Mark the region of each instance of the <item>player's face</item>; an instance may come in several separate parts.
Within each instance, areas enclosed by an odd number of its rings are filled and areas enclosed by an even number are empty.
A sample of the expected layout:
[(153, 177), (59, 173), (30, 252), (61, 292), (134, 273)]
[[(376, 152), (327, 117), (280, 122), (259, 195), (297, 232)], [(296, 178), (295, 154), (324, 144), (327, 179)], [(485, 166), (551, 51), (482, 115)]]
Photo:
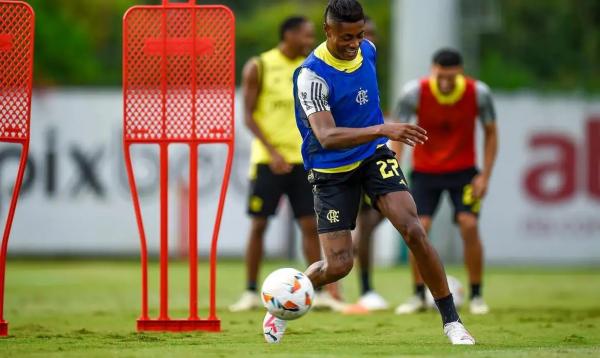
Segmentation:
[(325, 25), (325, 30), (329, 46), (328, 47), (336, 58), (343, 60), (352, 60), (356, 58), (361, 43), (365, 36), (365, 21), (362, 20), (354, 23), (343, 22), (339, 22), (328, 20)]
[(456, 85), (456, 79), (458, 76), (463, 74), (463, 70), (462, 66), (444, 67), (438, 65), (434, 65), (432, 69), (432, 76), (436, 79), (438, 87), (443, 94), (447, 94), (451, 93), (454, 89)]
[(293, 39), (295, 46), (299, 49), (299, 53), (304, 56), (308, 56), (314, 47), (315, 39), (315, 29), (313, 23), (308, 21), (303, 23), (300, 27), (294, 34)]

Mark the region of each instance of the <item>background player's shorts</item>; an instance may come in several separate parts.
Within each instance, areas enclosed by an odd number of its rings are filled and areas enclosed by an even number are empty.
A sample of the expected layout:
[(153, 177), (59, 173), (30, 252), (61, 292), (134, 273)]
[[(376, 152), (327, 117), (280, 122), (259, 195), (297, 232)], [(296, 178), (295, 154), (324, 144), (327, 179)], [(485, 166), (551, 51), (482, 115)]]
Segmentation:
[(477, 168), (472, 168), (451, 173), (437, 174), (426, 173), (414, 171), (411, 175), (411, 192), (415, 201), (419, 216), (433, 216), (437, 209), (441, 195), (444, 191), (448, 191), (454, 210), (454, 218), (459, 213), (464, 212), (471, 213), (478, 216), (481, 204), (480, 200), (473, 198), (471, 181), (478, 173)]
[(353, 230), (356, 225), (356, 220), (363, 191), (370, 199), (375, 204), (378, 197), (385, 194), (398, 191), (407, 191), (408, 189), (405, 178), (392, 151), (383, 145), (370, 157), (364, 160), (359, 167), (351, 171), (339, 173), (324, 173), (313, 170), (309, 172), (309, 182), (313, 184), (314, 208), (317, 215), (318, 232), (323, 233), (347, 230)]
[(314, 215), (313, 206), (313, 199), (311, 191), (311, 185), (307, 182), (306, 172), (303, 165), (294, 165), (290, 173), (282, 175), (275, 175), (267, 164), (257, 164), (255, 179), (250, 181), (250, 190), (248, 204), (248, 212), (249, 216), (268, 217), (274, 215), (283, 194), (287, 196), (290, 202), (295, 217), (298, 218), (310, 215)]

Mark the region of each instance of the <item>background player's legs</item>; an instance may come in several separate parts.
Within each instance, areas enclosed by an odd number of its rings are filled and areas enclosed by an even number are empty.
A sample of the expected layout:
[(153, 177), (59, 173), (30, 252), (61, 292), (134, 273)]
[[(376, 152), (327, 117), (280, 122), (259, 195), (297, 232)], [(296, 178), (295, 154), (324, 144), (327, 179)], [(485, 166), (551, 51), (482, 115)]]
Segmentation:
[(357, 251), (357, 259), (360, 271), (361, 295), (369, 292), (372, 288), (370, 280), (372, 244), (372, 235), (376, 227), (382, 221), (383, 217), (379, 212), (369, 207), (361, 209), (357, 218), (357, 226), (355, 232), (355, 247)]
[[(468, 213), (458, 213), (457, 220), (464, 244), (464, 251), (465, 263), (471, 285), (477, 285), (481, 283), (483, 267), (483, 250), (479, 235), (478, 224), (478, 219), (475, 215)], [(479, 296), (480, 292), (471, 292), (471, 296)]]
[(321, 249), (317, 232), (317, 228), (316, 221), (314, 215), (304, 216), (297, 219), (298, 224), (299, 224), (302, 236), (302, 245), (304, 256), (307, 261), (309, 265), (320, 260), (321, 258)]
[(310, 265), (305, 272), (310, 279), (314, 287), (318, 288), (330, 283), (334, 282), (346, 276), (351, 270), (353, 266), (353, 253), (352, 238), (349, 230), (344, 230), (320, 234), (319, 237), (325, 258)]
[(245, 256), (246, 274), (246, 290), (238, 300), (229, 307), (230, 311), (235, 312), (253, 309), (261, 306), (260, 298), (257, 291), (259, 269), (262, 260), (264, 235), (268, 225), (268, 217), (252, 216)]
[(465, 264), (468, 274), (470, 286), (470, 312), (473, 314), (485, 314), (489, 312), (489, 308), (482, 297), (482, 290), (483, 258), (483, 246), (480, 239), (478, 224), (478, 217), (472, 213), (466, 212), (461, 212), (457, 214), (457, 219), (464, 245), (464, 252)]
[(268, 223), (268, 219), (265, 217), (253, 217), (251, 221), (251, 226), (249, 234), (245, 257), (247, 280), (247, 289), (253, 291), (257, 291), (257, 285), (258, 275), (263, 253), (263, 242)]
[(405, 191), (399, 191), (390, 193), (380, 196), (377, 200), (377, 205), (380, 210), (390, 221), (403, 237), (409, 248), (415, 257), (419, 271), (423, 277), (424, 281), (430, 289), (442, 316), (442, 319), (445, 324), (459, 320), (449, 289), (443, 266), (437, 253), (428, 241), (426, 232), (418, 219), (416, 206), (409, 192)]
[[(384, 310), (388, 308), (388, 304), (386, 300), (375, 291), (371, 283), (372, 262), (373, 234), (377, 226), (381, 223), (384, 218), (379, 212), (366, 203), (363, 202), (357, 218), (357, 226), (353, 236), (356, 256), (359, 267), (358, 275), (361, 295), (356, 305), (349, 306), (345, 313), (364, 313), (365, 311)], [(363, 200), (367, 200), (366, 196)]]
[(281, 197), (284, 191), (286, 179), (286, 175), (275, 175), (271, 170), (267, 164), (259, 164), (255, 166), (255, 179), (250, 181), (248, 204), (248, 213), (251, 219), (245, 256), (246, 274), (246, 289), (238, 301), (230, 306), (229, 309), (234, 312), (248, 310), (260, 307), (262, 304), (257, 291), (258, 287), (258, 279), (260, 266), (263, 254), (263, 245), (264, 237), (268, 224), (269, 218), (274, 215)]

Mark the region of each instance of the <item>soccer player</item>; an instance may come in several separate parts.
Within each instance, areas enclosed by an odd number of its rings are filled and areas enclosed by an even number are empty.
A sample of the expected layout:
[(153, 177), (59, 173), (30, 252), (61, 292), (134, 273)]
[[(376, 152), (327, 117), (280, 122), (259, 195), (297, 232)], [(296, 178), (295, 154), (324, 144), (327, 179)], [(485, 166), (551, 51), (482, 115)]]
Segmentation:
[[(247, 285), (246, 290), (237, 302), (229, 307), (233, 312), (248, 310), (263, 306), (257, 291), (257, 278), (263, 250), (263, 240), (270, 216), (275, 214), (281, 196), (285, 194), (290, 201), (295, 217), (301, 229), (305, 259), (310, 263), (320, 260), (321, 254), (316, 228), (311, 187), (306, 178), (306, 172), (303, 167), (301, 153), (301, 140), (296, 129), (294, 115), (294, 100), (292, 94), (292, 78), (294, 70), (299, 66), (314, 46), (314, 25), (305, 18), (295, 16), (284, 20), (280, 28), (280, 42), (277, 47), (249, 60), (244, 67), (242, 83), (244, 102), (244, 116), (246, 125), (255, 136), (251, 149), (250, 190), (248, 205), (248, 212), (252, 219), (246, 254)], [(315, 298), (315, 305), (338, 309), (340, 304), (326, 292), (319, 292)]]
[[(448, 191), (454, 209), (454, 218), (459, 228), (464, 244), (464, 256), (470, 284), (470, 313), (475, 314), (485, 314), (490, 310), (482, 297), (483, 252), (478, 225), (478, 217), (482, 199), (486, 194), (497, 151), (497, 141), (496, 115), (489, 88), (483, 82), (464, 76), (463, 71), (463, 61), (460, 53), (452, 49), (442, 49), (434, 53), (431, 76), (406, 84), (398, 106), (397, 118), (402, 122), (407, 122), (416, 116), (416, 123), (427, 130), (430, 139), (424, 145), (416, 147), (413, 153), (413, 170), (411, 180), (411, 188), (418, 210), (420, 219), (425, 229), (429, 230), (442, 193)], [(415, 257), (410, 255), (416, 294), (395, 310), (400, 315), (424, 310), (425, 286), (420, 269), (415, 263)], [(476, 167), (476, 155), (475, 132), (478, 117), (484, 132), (483, 168), (480, 172)], [(403, 148), (401, 143), (392, 143), (393, 148), (400, 156)]]
[[(356, 305), (348, 305), (344, 310), (345, 313), (362, 313), (366, 311), (387, 310), (389, 306), (386, 300), (373, 289), (371, 282), (372, 240), (371, 241), (372, 234), (378, 225), (384, 218), (381, 213), (374, 209), (370, 203), (368, 196), (364, 196), (360, 208), (357, 219), (357, 224), (353, 239), (359, 268), (359, 274), (361, 295)], [(376, 45), (377, 40), (376, 31), (376, 25), (369, 17), (365, 17), (364, 38)]]
[[(354, 259), (351, 232), (354, 227), (361, 195), (364, 190), (378, 210), (382, 212), (403, 236), (415, 256), (419, 268), (432, 292), (442, 317), (443, 330), (453, 344), (474, 344), (474, 340), (461, 322), (448, 287), (444, 270), (436, 252), (428, 242), (426, 232), (419, 221), (416, 208), (394, 154), (386, 146), (387, 139), (401, 141), (409, 145), (418, 145), (427, 140), (426, 132), (418, 126), (404, 123), (383, 123), (383, 116), (379, 104), (379, 93), (375, 70), (376, 58), (376, 47), (364, 38), (364, 15), (362, 7), (357, 0), (330, 0), (325, 11), (325, 32), (328, 39), (315, 49), (294, 74), (294, 88), (297, 125), (303, 138), (302, 151), (305, 169), (309, 170), (308, 178), (313, 186), (314, 204), (320, 241), (326, 258), (311, 265), (305, 272), (315, 288), (344, 278), (352, 268)], [(264, 338), (271, 343), (279, 342), (283, 337), (287, 322), (267, 313), (263, 322)]]

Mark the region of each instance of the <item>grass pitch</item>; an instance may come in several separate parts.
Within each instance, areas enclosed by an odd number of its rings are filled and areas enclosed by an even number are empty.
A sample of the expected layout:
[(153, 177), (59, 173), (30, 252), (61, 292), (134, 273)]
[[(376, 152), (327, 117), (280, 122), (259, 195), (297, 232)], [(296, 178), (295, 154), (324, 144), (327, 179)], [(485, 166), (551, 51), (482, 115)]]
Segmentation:
[[(475, 347), (451, 347), (442, 334), (440, 318), (432, 312), (410, 316), (396, 316), (391, 311), (362, 316), (345, 316), (333, 313), (311, 312), (305, 317), (289, 324), (286, 336), (280, 345), (267, 345), (263, 340), (260, 327), (264, 314), (263, 310), (234, 314), (227, 312), (226, 306), (235, 300), (244, 286), (242, 262), (220, 262), (218, 273), (218, 301), (223, 333), (139, 334), (135, 332), (135, 322), (140, 310), (140, 269), (137, 261), (11, 261), (7, 265), (7, 279), (5, 317), (9, 324), (9, 337), (0, 340), (0, 356), (91, 357), (122, 356), (137, 357), (191, 356), (212, 357), (263, 356), (286, 357), (395, 357), (408, 356), (431, 357), (437, 356), (482, 357), (600, 357), (600, 269), (537, 269), (489, 268), (484, 292), (493, 312), (486, 316), (472, 316), (463, 311), (462, 318), (478, 341)], [(375, 286), (395, 307), (410, 294), (409, 274), (407, 268), (376, 269)], [(187, 268), (185, 263), (175, 263), (170, 270), (172, 317), (185, 317), (187, 306)], [(157, 265), (151, 267), (151, 290), (150, 303), (155, 315), (158, 304), (158, 288)], [(343, 283), (345, 296), (352, 301), (357, 298), (357, 278), (353, 272)], [(263, 276), (276, 268), (285, 266), (302, 267), (302, 264), (280, 262), (264, 265)], [(459, 267), (449, 267), (448, 272), (465, 282), (464, 271)], [(205, 292), (206, 265), (200, 265), (201, 293)], [(207, 297), (201, 296), (200, 303), (206, 313)]]

